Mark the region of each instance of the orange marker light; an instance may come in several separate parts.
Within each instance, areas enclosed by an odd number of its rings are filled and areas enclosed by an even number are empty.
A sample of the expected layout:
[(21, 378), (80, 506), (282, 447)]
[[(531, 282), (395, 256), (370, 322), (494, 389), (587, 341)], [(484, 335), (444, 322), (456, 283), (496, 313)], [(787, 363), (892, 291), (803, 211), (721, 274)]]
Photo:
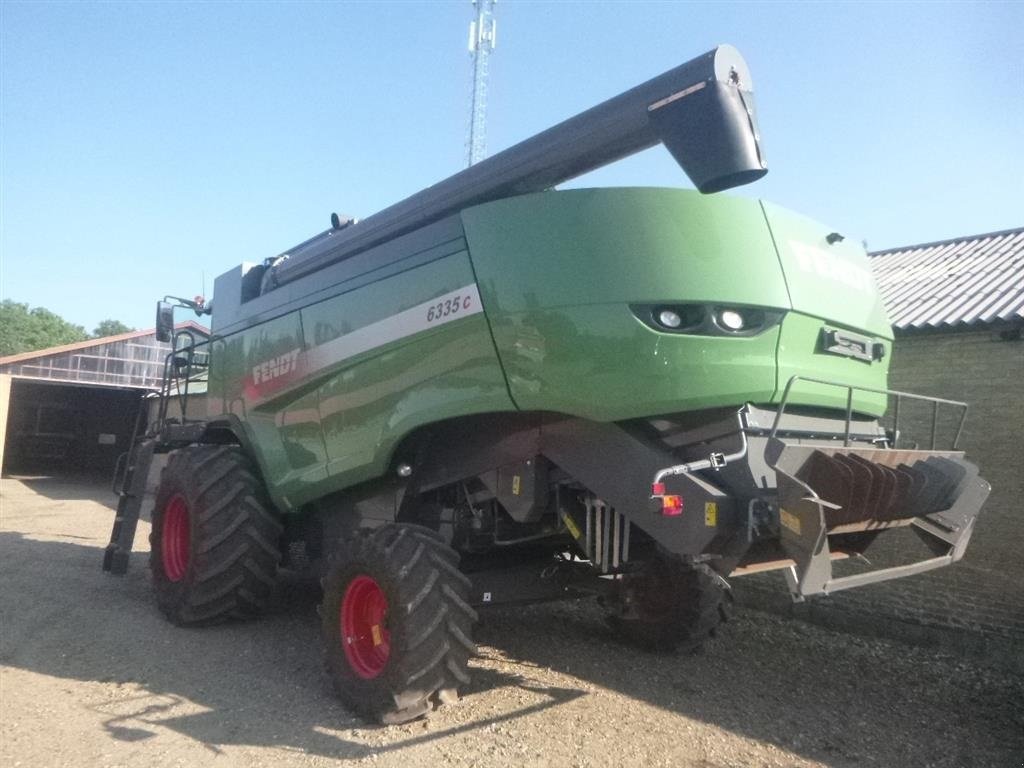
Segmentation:
[(683, 510), (683, 502), (682, 497), (675, 495), (667, 495), (662, 497), (662, 516), (678, 516), (682, 514)]

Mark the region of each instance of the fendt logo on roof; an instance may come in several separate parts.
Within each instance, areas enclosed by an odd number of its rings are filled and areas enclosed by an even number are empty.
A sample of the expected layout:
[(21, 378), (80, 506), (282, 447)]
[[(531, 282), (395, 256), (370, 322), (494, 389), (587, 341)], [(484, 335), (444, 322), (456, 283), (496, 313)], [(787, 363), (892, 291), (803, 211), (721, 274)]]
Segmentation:
[(849, 262), (841, 256), (807, 244), (790, 240), (789, 245), (799, 267), (802, 271), (835, 281), (866, 294), (874, 294), (875, 290), (872, 274), (866, 269)]
[(259, 386), (280, 378), (296, 370), (301, 349), (297, 348), (284, 354), (258, 364), (252, 368), (252, 378), (255, 385)]

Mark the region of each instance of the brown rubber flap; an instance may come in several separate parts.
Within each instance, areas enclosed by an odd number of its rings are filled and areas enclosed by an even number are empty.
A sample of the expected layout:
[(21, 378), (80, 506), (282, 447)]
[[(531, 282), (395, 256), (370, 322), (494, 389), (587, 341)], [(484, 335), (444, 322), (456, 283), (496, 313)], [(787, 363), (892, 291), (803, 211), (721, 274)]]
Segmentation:
[[(972, 477), (968, 477), (971, 473), (965, 462), (943, 457), (934, 456), (927, 459), (926, 463), (943, 472), (949, 483), (948, 491), (945, 497), (939, 500), (940, 509), (944, 510), (952, 506)], [(973, 476), (977, 476), (977, 469), (974, 468)]]
[(896, 476), (896, 487), (894, 491), (892, 504), (888, 514), (894, 519), (905, 517), (909, 517), (910, 495), (914, 480), (914, 476), (906, 466), (902, 464), (892, 469)]
[[(933, 457), (940, 460), (935, 463), (946, 468), (951, 478), (959, 478), (957, 484), (943, 504), (943, 509), (935, 514), (929, 515), (929, 520), (950, 530), (957, 530), (964, 525), (968, 518), (962, 510), (956, 510), (955, 505), (962, 495), (967, 492), (970, 486), (978, 481), (979, 473), (977, 466), (960, 458), (951, 459), (939, 457)], [(959, 471), (951, 468), (948, 464), (955, 464), (959, 467)]]
[(835, 460), (843, 464), (851, 470), (853, 477), (850, 506), (836, 516), (836, 524), (858, 522), (870, 518), (868, 502), (872, 494), (874, 479), (873, 474), (864, 461), (856, 461), (851, 455), (839, 453), (834, 456)]
[(862, 513), (861, 520), (878, 519), (884, 498), (884, 494), (887, 478), (880, 465), (870, 461), (855, 453), (848, 454), (850, 460), (863, 466), (871, 475), (871, 484)]
[[(850, 469), (827, 454), (816, 450), (796, 475), (815, 491), (820, 498), (845, 510), (850, 506), (853, 483), (853, 474)], [(829, 509), (829, 514), (836, 511)]]
[(898, 487), (897, 486), (897, 476), (896, 472), (893, 468), (883, 465), (878, 465), (884, 475), (883, 488), (879, 505), (876, 510), (876, 519), (881, 520), (890, 520), (895, 519), (897, 510), (896, 507)]
[(918, 502), (923, 492), (928, 479), (927, 475), (917, 469), (915, 465), (900, 464), (899, 469), (910, 477), (910, 484), (906, 491), (902, 506), (905, 516), (909, 517), (916, 516), (915, 509), (919, 506)]
[(923, 478), (923, 484), (916, 497), (911, 499), (911, 511), (913, 516), (917, 517), (941, 510), (941, 502), (946, 498), (952, 487), (953, 483), (943, 470), (939, 469), (923, 460), (918, 460), (913, 466), (913, 470)]

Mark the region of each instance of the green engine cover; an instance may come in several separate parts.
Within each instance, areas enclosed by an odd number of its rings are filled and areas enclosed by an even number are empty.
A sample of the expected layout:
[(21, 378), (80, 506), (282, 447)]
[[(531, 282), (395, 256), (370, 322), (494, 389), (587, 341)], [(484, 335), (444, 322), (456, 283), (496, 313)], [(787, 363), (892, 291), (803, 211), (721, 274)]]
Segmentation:
[[(484, 303), (514, 402), (523, 410), (555, 410), (598, 420), (615, 420), (727, 405), (777, 402), (790, 376), (800, 374), (882, 389), (886, 384), (887, 360), (867, 362), (824, 352), (821, 341), (824, 326), (866, 334), (889, 349), (892, 334), (862, 248), (846, 241), (830, 246), (827, 228), (779, 208), (740, 198), (708, 197), (686, 190), (639, 188), (553, 192), (508, 199), (463, 211), (463, 220)], [(783, 320), (753, 336), (661, 333), (638, 319), (636, 307), (672, 307), (681, 305), (777, 309)], [(793, 403), (845, 407), (845, 390), (800, 383), (790, 396)], [(861, 395), (855, 401), (856, 410), (876, 415), (885, 409), (884, 399)]]

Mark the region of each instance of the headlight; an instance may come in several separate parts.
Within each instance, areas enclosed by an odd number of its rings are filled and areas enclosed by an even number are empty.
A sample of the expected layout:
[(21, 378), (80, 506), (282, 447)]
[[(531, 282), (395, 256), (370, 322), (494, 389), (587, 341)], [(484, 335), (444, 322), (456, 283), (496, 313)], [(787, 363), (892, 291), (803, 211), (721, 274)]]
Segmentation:
[(634, 305), (630, 308), (642, 322), (658, 332), (667, 333), (712, 336), (754, 336), (779, 323), (785, 313), (781, 310), (731, 306), (712, 306), (701, 304), (662, 304), (658, 305)]
[(678, 329), (682, 324), (682, 319), (679, 314), (672, 310), (663, 310), (658, 313), (657, 319), (659, 323), (667, 328)]
[(761, 310), (752, 308), (717, 308), (714, 313), (716, 324), (722, 329), (731, 333), (742, 333), (760, 330), (765, 324), (765, 312)]
[(723, 310), (718, 315), (719, 324), (727, 330), (734, 331), (739, 331), (744, 328), (745, 322), (742, 314), (735, 310)]

